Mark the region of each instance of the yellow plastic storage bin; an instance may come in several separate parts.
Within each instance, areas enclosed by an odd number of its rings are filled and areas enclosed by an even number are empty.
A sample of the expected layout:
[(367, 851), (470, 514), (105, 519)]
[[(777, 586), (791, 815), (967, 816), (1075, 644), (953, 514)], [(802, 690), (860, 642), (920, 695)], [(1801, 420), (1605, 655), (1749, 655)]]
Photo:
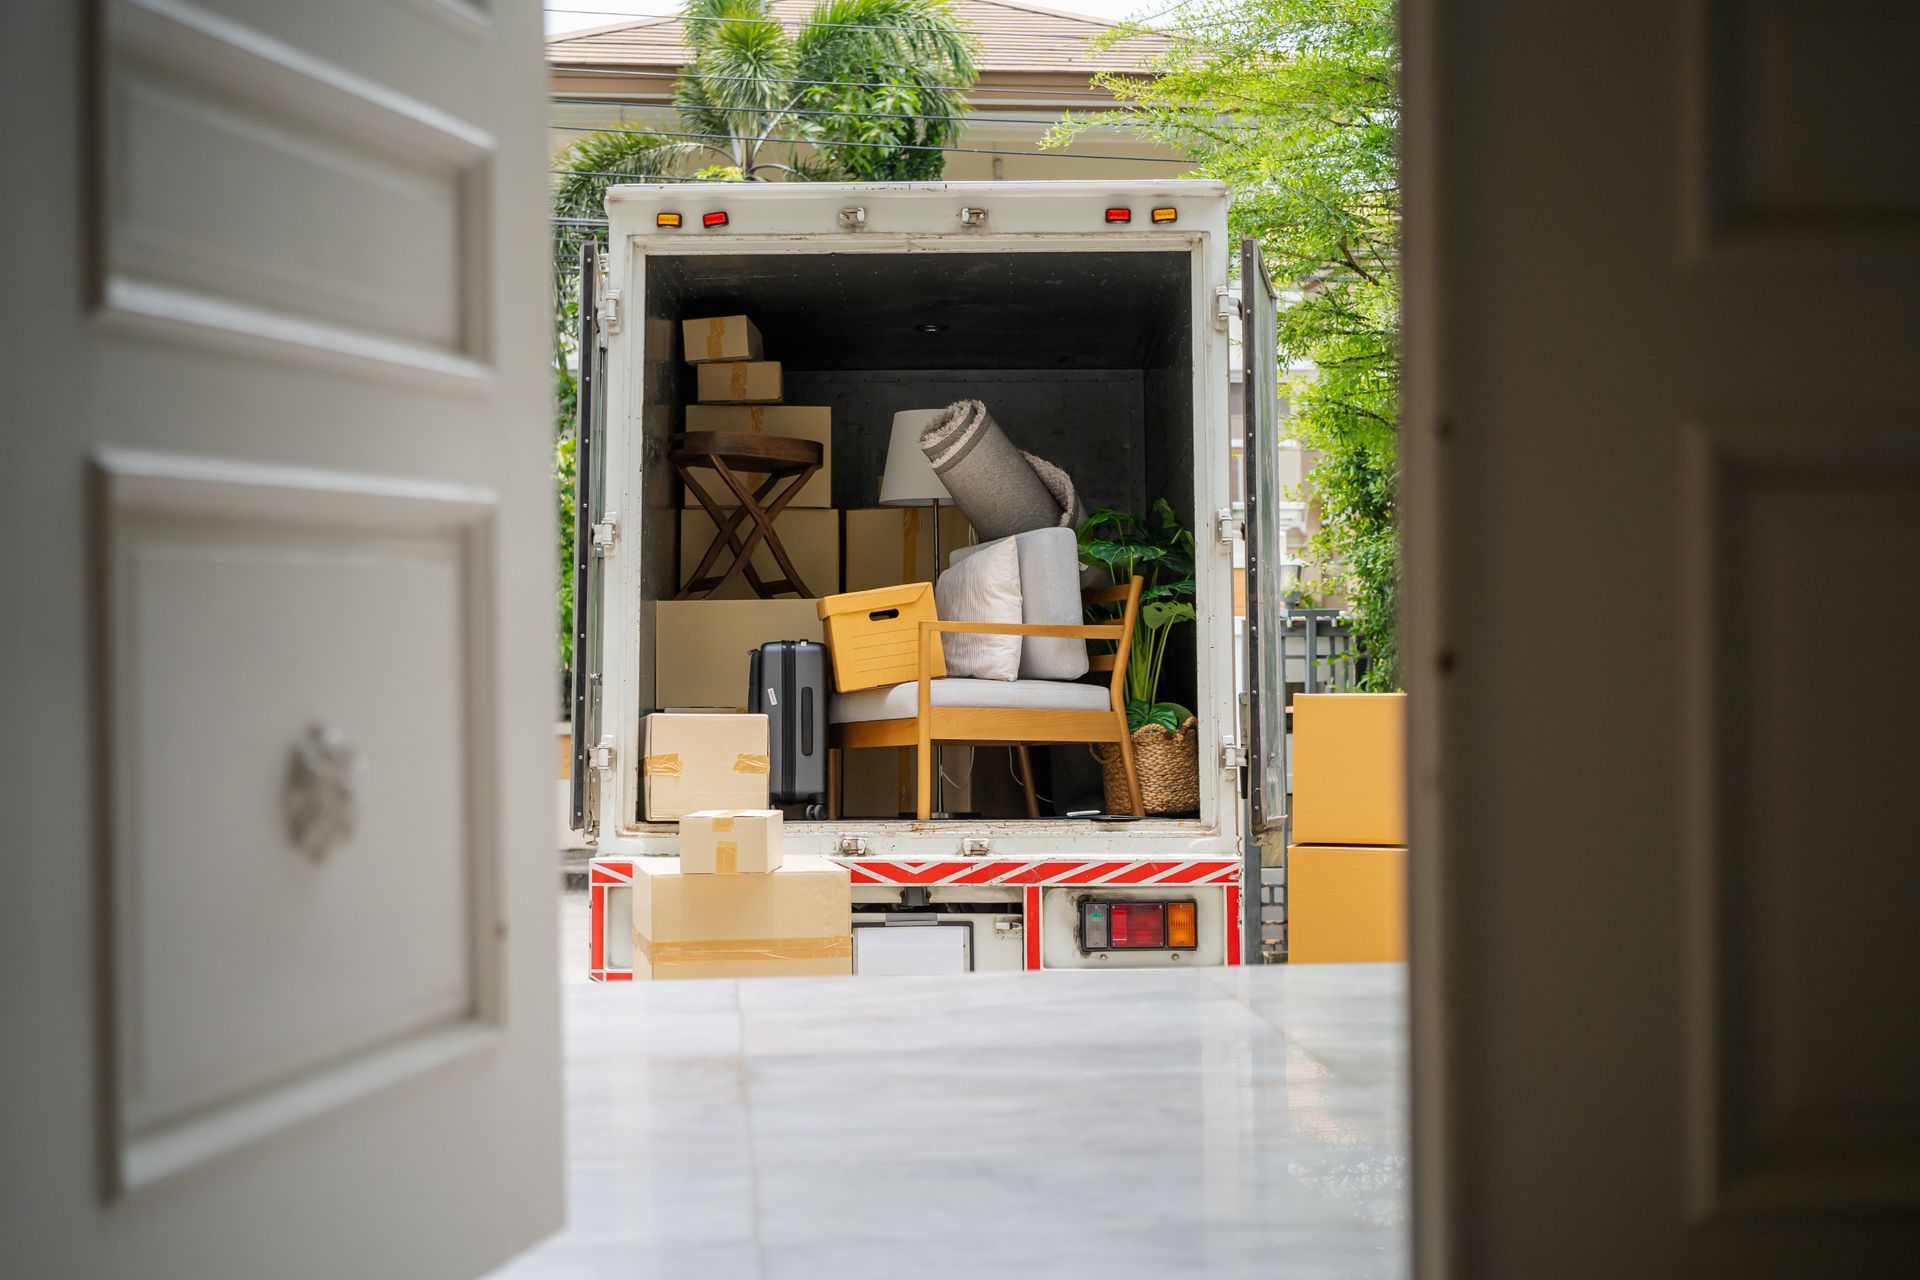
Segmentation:
[[(836, 689), (842, 693), (917, 680), (918, 623), (936, 619), (933, 585), (925, 581), (825, 597), (817, 605), (831, 656)], [(945, 677), (946, 671), (943, 648), (937, 639), (931, 647), (931, 678)]]

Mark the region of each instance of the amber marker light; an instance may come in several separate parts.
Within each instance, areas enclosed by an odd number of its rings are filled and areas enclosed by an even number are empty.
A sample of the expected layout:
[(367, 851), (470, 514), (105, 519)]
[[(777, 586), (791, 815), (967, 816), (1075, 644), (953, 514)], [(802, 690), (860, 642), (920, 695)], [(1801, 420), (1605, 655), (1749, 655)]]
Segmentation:
[(682, 217), (679, 213), (663, 212), (656, 215), (656, 226), (662, 228), (679, 228), (682, 224)]
[(1151, 217), (1152, 222), (1156, 224), (1167, 223), (1174, 223), (1177, 219), (1177, 213), (1176, 208), (1156, 208), (1152, 210)]

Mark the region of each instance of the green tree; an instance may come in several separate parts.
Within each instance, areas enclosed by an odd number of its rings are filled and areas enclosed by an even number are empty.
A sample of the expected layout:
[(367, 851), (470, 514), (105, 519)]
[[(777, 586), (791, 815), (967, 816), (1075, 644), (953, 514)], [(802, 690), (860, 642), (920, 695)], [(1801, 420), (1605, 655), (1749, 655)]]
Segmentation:
[(1323, 456), (1307, 482), (1323, 516), (1314, 544), (1315, 594), (1346, 596), (1368, 664), (1364, 684), (1373, 689), (1397, 688), (1397, 592), (1399, 561), (1396, 522), (1398, 369), (1400, 329), (1400, 201), (1396, 141), (1400, 112), (1396, 11), (1392, 0), (1198, 0), (1168, 14), (1170, 26), (1125, 28), (1117, 41), (1146, 33), (1174, 38), (1152, 61), (1149, 80), (1103, 74), (1097, 80), (1131, 104), (1127, 108), (1064, 119), (1048, 140), (1058, 146), (1094, 125), (1120, 125), (1179, 147), (1194, 160), (1197, 175), (1226, 181), (1232, 191), (1234, 232), (1257, 237), (1275, 280), (1290, 293), (1279, 320), (1280, 353), (1295, 372), (1287, 381), (1294, 435)]

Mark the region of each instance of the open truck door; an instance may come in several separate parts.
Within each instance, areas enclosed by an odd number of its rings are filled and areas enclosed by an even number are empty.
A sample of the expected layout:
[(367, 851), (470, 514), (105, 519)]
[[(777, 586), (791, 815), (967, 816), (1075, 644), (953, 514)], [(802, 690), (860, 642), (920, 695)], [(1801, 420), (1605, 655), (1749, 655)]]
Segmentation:
[(570, 826), (590, 842), (598, 836), (598, 775), (593, 758), (600, 720), (601, 563), (612, 524), (601, 515), (604, 497), (601, 439), (605, 415), (602, 377), (607, 329), (601, 315), (603, 255), (597, 242), (589, 237), (580, 249), (578, 283), (578, 354), (573, 571), (574, 610), (571, 643), (571, 718)]
[(1243, 454), (1247, 597), (1246, 838), (1244, 845), (1244, 955), (1255, 964), (1260, 954), (1260, 892), (1263, 849), (1285, 844), (1286, 796), (1286, 694), (1282, 613), (1286, 586), (1282, 574), (1285, 544), (1278, 518), (1279, 484), (1277, 473), (1279, 438), (1277, 332), (1277, 299), (1255, 239), (1241, 241), (1241, 293), (1243, 388), (1245, 399)]

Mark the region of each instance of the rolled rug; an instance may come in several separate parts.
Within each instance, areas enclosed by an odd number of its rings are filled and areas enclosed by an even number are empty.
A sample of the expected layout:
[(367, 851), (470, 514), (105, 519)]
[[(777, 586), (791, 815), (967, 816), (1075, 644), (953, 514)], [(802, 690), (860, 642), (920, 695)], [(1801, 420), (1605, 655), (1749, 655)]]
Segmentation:
[(933, 470), (963, 512), (979, 540), (984, 542), (1060, 523), (1065, 512), (1027, 457), (1007, 437), (980, 400), (967, 400), (953, 403), (928, 423), (920, 438), (920, 446)]

